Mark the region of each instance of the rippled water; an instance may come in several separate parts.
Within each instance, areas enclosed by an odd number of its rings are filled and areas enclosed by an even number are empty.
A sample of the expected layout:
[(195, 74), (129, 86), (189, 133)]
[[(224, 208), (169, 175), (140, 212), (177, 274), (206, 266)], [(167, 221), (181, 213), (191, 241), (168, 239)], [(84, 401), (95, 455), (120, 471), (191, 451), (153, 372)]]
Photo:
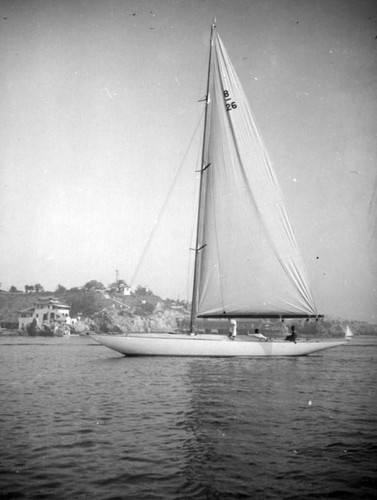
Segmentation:
[(52, 499), (235, 499), (372, 498), (377, 495), (376, 465), (377, 461), (376, 382), (376, 367), (377, 344), (350, 345), (303, 358), (247, 359), (125, 358), (83, 337), (63, 338), (0, 338), (0, 498)]

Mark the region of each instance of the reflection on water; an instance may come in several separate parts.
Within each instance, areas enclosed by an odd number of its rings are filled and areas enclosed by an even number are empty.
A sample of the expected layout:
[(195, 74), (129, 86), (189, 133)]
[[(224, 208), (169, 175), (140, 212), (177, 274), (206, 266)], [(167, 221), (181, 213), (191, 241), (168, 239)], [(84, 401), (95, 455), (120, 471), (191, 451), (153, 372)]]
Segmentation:
[[(193, 492), (194, 484), (208, 492), (208, 498), (234, 498), (263, 497), (276, 498), (330, 497), (335, 491), (342, 497), (356, 495), (359, 499), (364, 487), (366, 499), (376, 484), (373, 479), (373, 459), (377, 457), (376, 430), (373, 426), (373, 399), (367, 393), (361, 397), (352, 388), (354, 384), (352, 371), (341, 372), (334, 368), (340, 359), (321, 355), (309, 358), (293, 358), (270, 360), (219, 360), (209, 363), (205, 360), (193, 361), (190, 367), (190, 382), (192, 389), (192, 402), (189, 415), (185, 422), (194, 437), (186, 445), (190, 462), (186, 487), (181, 497)], [(362, 419), (358, 419), (356, 408), (363, 409)], [(349, 364), (343, 359), (344, 368)]]
[(124, 358), (82, 337), (68, 339), (1, 339), (0, 352), (0, 427), (2, 452), (0, 479), (3, 498), (84, 498), (183, 499), (286, 498), (372, 498), (377, 491), (374, 470), (377, 454), (377, 432), (374, 411), (376, 391), (374, 362), (377, 346), (350, 346), (304, 358), (252, 359)]

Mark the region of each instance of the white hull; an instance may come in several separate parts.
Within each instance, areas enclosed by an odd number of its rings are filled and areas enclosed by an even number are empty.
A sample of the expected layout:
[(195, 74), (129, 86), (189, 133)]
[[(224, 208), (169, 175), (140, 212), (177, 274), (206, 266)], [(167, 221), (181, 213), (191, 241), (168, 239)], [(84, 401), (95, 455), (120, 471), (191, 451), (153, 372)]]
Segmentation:
[(344, 339), (338, 341), (328, 340), (297, 340), (296, 343), (282, 340), (262, 341), (245, 336), (239, 336), (233, 341), (227, 336), (203, 334), (191, 336), (187, 334), (152, 333), (131, 333), (118, 335), (91, 335), (92, 339), (105, 346), (124, 355), (131, 356), (179, 356), (230, 357), (277, 356), (303, 356), (327, 349), (344, 345), (348, 342)]

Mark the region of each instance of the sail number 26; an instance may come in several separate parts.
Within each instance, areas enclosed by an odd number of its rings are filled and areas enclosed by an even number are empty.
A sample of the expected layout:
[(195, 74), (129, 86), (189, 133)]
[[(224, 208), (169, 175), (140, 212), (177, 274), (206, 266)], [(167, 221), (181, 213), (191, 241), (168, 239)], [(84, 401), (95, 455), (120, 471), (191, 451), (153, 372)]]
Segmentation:
[[(233, 109), (237, 108), (237, 105), (235, 101), (232, 101), (228, 90), (224, 90), (223, 93), (225, 100), (226, 109), (227, 111), (231, 111)], [(230, 101), (232, 102), (228, 102), (226, 101)]]

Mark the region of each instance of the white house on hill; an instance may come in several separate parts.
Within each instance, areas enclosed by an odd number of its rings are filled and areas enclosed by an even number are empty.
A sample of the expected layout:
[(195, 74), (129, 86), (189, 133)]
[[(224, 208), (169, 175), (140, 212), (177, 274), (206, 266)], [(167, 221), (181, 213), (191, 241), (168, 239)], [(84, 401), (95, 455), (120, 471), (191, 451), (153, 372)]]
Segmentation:
[(39, 298), (37, 303), (32, 307), (19, 311), (18, 326), (19, 330), (23, 329), (35, 319), (38, 325), (41, 326), (44, 324), (51, 325), (51, 323), (65, 323), (70, 325), (77, 321), (70, 317), (70, 306), (61, 303), (53, 297), (47, 297), (45, 298)]
[(128, 285), (125, 283), (121, 283), (118, 288), (120, 293), (122, 293), (126, 296), (131, 295), (132, 291), (132, 288)]

